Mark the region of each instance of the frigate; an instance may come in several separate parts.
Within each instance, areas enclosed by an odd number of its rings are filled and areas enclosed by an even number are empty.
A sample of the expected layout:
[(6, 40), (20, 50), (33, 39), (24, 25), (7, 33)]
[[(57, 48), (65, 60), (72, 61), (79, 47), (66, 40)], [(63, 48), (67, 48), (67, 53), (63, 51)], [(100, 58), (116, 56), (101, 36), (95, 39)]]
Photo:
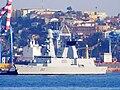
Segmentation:
[(21, 65), (17, 64), (15, 65), (17, 69), (17, 73), (19, 74), (30, 75), (28, 74), (33, 75), (37, 74), (42, 75), (71, 75), (72, 73), (72, 75), (76, 74), (74, 75), (87, 74), (106, 74), (107, 67), (97, 66), (96, 66), (94, 62), (95, 58), (78, 58), (77, 51), (77, 50), (74, 44), (76, 42), (72, 41), (69, 41), (67, 47), (65, 47), (63, 53), (61, 57), (56, 57), (54, 47), (53, 40), (53, 36), (52, 31), (50, 28), (48, 31), (48, 38), (49, 44), (48, 51), (48, 55), (44, 56), (40, 55), (42, 56), (37, 56), (37, 58), (33, 58), (35, 59), (27, 65)]

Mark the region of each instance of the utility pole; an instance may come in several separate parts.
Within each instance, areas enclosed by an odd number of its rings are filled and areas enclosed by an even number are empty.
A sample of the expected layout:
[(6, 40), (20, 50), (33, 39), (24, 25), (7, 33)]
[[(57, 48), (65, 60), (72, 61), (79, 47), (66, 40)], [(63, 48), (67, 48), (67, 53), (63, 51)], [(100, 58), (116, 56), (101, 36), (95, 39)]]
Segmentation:
[(95, 10), (96, 8), (95, 13), (96, 16), (98, 11), (98, 9), (97, 11), (98, 7), (96, 5)]
[(111, 38), (109, 38), (109, 53), (112, 53), (111, 48)]
[(44, 1), (42, 0), (42, 10), (44, 7)]

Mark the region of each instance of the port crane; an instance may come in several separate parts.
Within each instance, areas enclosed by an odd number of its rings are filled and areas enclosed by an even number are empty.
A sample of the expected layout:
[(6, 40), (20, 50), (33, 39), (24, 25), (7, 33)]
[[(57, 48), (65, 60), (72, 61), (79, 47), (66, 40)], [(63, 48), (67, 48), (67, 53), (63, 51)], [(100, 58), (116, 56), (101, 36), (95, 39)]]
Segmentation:
[[(88, 47), (87, 43), (85, 47), (77, 48), (77, 50), (86, 50), (85, 57), (88, 58), (89, 58), (89, 55), (91, 58), (92, 54), (92, 51), (97, 47), (100, 45), (101, 47), (101, 42), (98, 42), (98, 43), (92, 46), (93, 47)], [(90, 54), (88, 53), (90, 50)]]
[[(7, 0), (7, 2), (5, 6), (0, 10), (0, 68), (3, 68), (11, 66), (13, 63), (13, 33), (11, 25), (10, 27), (10, 22), (12, 11), (12, 0)], [(6, 51), (9, 53), (5, 53), (7, 54), (3, 56), (2, 54), (4, 53), (2, 51), (4, 50), (1, 50), (5, 48), (2, 48), (2, 46), (4, 42), (2, 42), (3, 39), (1, 38), (5, 35), (8, 35), (9, 36), (9, 40), (6, 42), (9, 42), (10, 46), (9, 47), (9, 51)], [(6, 22), (5, 20), (6, 24), (4, 30), (2, 27), (3, 18), (6, 18)], [(6, 63), (5, 59), (3, 63), (3, 60), (2, 60), (4, 56), (5, 58), (9, 59), (9, 64), (8, 62)]]
[(60, 57), (61, 56), (65, 46), (66, 46), (66, 42), (70, 40), (71, 40), (71, 34), (70, 30), (66, 24), (63, 24), (60, 30), (58, 30), (57, 35), (58, 33), (57, 41), (56, 46), (57, 44), (57, 56)]

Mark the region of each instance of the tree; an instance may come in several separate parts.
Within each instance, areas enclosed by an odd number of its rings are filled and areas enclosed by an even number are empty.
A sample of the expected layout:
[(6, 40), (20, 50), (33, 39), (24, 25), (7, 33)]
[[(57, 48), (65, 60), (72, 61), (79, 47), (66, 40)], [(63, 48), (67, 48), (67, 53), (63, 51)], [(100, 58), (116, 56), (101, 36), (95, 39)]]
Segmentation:
[(72, 7), (70, 6), (68, 7), (67, 8), (68, 11), (72, 11)]
[(84, 17), (87, 18), (90, 16), (86, 13), (84, 13)]

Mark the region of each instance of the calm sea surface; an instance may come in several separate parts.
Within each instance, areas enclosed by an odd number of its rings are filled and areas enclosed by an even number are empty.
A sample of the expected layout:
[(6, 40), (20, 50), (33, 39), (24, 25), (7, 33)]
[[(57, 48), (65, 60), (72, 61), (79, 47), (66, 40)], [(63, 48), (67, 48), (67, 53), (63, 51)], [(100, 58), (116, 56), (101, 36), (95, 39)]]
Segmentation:
[(108, 73), (105, 75), (0, 75), (0, 90), (120, 90), (120, 73)]

